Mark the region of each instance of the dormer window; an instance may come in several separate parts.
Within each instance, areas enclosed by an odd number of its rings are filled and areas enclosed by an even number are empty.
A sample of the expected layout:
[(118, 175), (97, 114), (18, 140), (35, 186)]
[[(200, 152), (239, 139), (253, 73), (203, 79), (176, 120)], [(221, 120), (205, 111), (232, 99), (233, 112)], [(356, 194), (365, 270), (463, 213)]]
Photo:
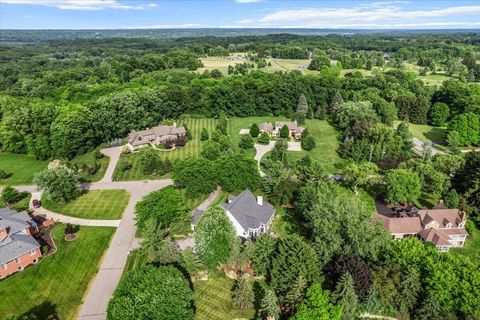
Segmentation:
[(459, 229), (460, 228), (463, 228), (465, 226), (465, 222), (462, 222), (458, 224)]
[(451, 223), (447, 223), (446, 226), (447, 229), (449, 229), (453, 226), (452, 225)]

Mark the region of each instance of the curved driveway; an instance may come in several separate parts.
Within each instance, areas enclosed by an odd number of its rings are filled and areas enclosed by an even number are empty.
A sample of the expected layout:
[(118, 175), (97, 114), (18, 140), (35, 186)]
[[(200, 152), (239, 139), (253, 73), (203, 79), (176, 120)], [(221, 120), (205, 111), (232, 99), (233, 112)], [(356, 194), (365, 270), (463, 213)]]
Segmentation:
[[(102, 320), (106, 319), (106, 312), (109, 301), (120, 280), (129, 252), (139, 247), (139, 239), (134, 237), (136, 232), (134, 209), (135, 204), (149, 193), (173, 184), (172, 179), (136, 181), (112, 181), (113, 174), (121, 154), (122, 147), (116, 147), (101, 150), (103, 154), (110, 157), (109, 165), (104, 176), (99, 182), (82, 184), (82, 189), (91, 190), (123, 189), (130, 193), (130, 198), (121, 220), (105, 220), (83, 219), (71, 217), (52, 212), (42, 208), (34, 209), (37, 213), (46, 215), (57, 221), (87, 226), (117, 227), (117, 229), (103, 258), (99, 270), (84, 297), (77, 319), (85, 319)], [(26, 186), (15, 186), (19, 191), (32, 193), (32, 199), (40, 199), (41, 194), (33, 184)]]
[[(275, 141), (270, 141), (268, 145), (259, 144), (255, 144), (254, 146), (256, 150), (256, 154), (254, 158), (257, 162), (259, 172), (262, 177), (263, 177), (267, 175), (261, 170), (260, 164), (261, 160), (265, 154), (273, 150), (273, 149), (275, 145)], [(288, 151), (302, 151), (300, 142), (288, 142)]]

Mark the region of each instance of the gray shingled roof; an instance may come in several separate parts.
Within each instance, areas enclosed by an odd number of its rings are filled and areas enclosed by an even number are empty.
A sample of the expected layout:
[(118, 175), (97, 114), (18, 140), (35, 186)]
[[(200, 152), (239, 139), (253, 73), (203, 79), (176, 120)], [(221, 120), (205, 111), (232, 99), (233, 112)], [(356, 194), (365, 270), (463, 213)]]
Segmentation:
[(10, 209), (6, 208), (0, 208), (0, 228), (6, 228), (9, 234), (13, 234), (23, 230), (31, 226), (28, 221), (32, 220), (26, 211), (23, 211), (19, 213)]
[(171, 135), (175, 138), (179, 135), (182, 135), (186, 133), (185, 127), (176, 127), (175, 125), (171, 126), (164, 125), (160, 125), (149, 129), (138, 131), (132, 132), (128, 135), (127, 139), (129, 143), (133, 146), (147, 144), (154, 141), (156, 137), (160, 137), (164, 136)]
[(229, 211), (232, 215), (244, 229), (257, 229), (262, 224), (266, 225), (276, 211), (273, 206), (264, 200), (262, 205), (257, 204), (257, 199), (250, 190), (247, 189), (235, 197), (230, 198), (232, 202), (223, 204), (221, 205), (224, 209)]
[(295, 122), (275, 122), (275, 128), (282, 128), (285, 124), (289, 129), (290, 130), (296, 130), (297, 128), (297, 123)]
[(9, 234), (4, 240), (0, 242), (0, 265), (8, 262), (30, 251), (40, 247), (39, 243), (31, 236), (18, 233), (31, 226), (29, 222), (31, 218), (25, 211), (18, 213), (12, 210), (3, 207), (0, 211), (0, 228), (5, 228)]
[(0, 265), (8, 262), (22, 255), (40, 247), (39, 243), (31, 236), (19, 234), (13, 234), (0, 243)]

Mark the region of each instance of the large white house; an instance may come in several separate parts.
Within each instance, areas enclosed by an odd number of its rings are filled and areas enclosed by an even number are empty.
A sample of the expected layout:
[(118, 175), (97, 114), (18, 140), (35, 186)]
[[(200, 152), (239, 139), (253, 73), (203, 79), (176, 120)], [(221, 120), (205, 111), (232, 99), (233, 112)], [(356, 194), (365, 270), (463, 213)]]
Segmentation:
[[(247, 239), (255, 238), (262, 233), (268, 231), (275, 215), (275, 208), (270, 203), (263, 201), (263, 197), (259, 196), (256, 197), (249, 189), (245, 190), (237, 196), (229, 195), (228, 202), (221, 205), (234, 227), (237, 235), (242, 238)], [(192, 230), (195, 229), (196, 224), (204, 212), (200, 210), (194, 210), (194, 218), (192, 222)]]

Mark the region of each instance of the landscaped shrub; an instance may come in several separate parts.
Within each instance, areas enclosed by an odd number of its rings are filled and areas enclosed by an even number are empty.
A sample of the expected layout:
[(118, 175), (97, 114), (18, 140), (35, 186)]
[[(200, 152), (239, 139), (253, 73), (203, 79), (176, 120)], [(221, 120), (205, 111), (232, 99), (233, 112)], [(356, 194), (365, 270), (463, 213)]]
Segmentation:
[(249, 134), (245, 134), (240, 137), (239, 147), (242, 149), (246, 149), (253, 148), (254, 146), (254, 142), (252, 136), (251, 136)]
[(266, 145), (269, 144), (270, 140), (270, 136), (266, 132), (262, 132), (259, 138), (258, 139), (258, 143)]
[(119, 165), (118, 166), (120, 170), (124, 172), (130, 170), (132, 168), (132, 164), (130, 162), (124, 161), (120, 161)]
[(254, 138), (258, 136), (260, 132), (258, 125), (255, 122), (250, 128), (249, 132), (252, 137)]
[(6, 170), (1, 170), (0, 168), (0, 179), (4, 179), (8, 178), (11, 174), (5, 171)]
[(6, 205), (15, 203), (20, 200), (21, 196), (21, 194), (14, 188), (10, 186), (6, 186), (2, 191), (1, 196), (3, 203), (8, 204)]
[(314, 137), (310, 135), (309, 135), (301, 139), (301, 148), (307, 151), (313, 150), (316, 146), (316, 142)]
[(205, 141), (209, 139), (209, 134), (207, 129), (206, 128), (202, 128), (200, 136), (200, 140), (203, 141)]
[(284, 125), (281, 129), (280, 134), (280, 138), (287, 138), (289, 137), (289, 133), (290, 133), (289, 129), (287, 125)]

